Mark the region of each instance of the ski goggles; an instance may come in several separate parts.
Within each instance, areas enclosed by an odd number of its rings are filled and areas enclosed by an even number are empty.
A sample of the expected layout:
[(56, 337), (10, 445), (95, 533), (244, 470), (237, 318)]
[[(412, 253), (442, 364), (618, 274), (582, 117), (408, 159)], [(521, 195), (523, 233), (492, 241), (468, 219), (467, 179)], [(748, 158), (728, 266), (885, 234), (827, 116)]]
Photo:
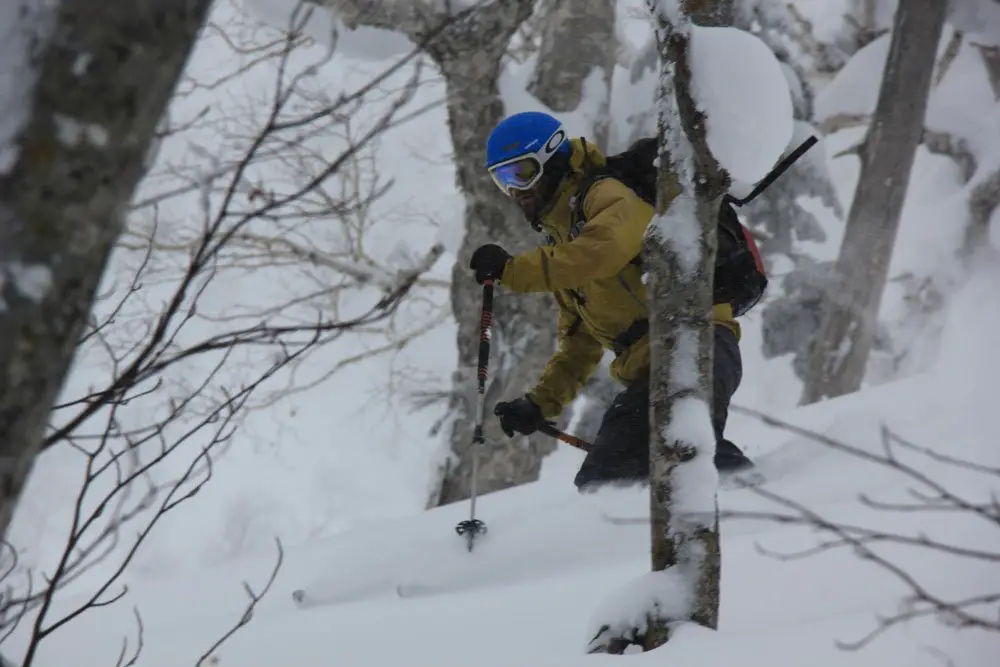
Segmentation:
[(498, 187), (505, 193), (512, 189), (517, 190), (524, 190), (529, 189), (537, 183), (543, 173), (542, 164), (535, 155), (519, 156), (490, 168), (490, 175)]
[(524, 154), (497, 164), (489, 168), (489, 172), (496, 185), (506, 194), (510, 194), (510, 190), (526, 190), (532, 188), (542, 177), (544, 164), (555, 154), (566, 139), (566, 130), (560, 126), (549, 138), (541, 149), (535, 152)]

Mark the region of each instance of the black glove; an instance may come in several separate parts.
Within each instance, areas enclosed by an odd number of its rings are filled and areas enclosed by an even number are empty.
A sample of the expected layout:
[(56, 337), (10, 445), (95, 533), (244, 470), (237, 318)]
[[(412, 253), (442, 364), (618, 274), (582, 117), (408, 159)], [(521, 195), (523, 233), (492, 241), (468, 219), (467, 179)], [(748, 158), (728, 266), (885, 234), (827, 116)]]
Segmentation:
[(495, 406), (494, 413), (499, 417), (502, 430), (509, 437), (513, 437), (515, 431), (524, 435), (530, 435), (549, 422), (543, 416), (541, 408), (526, 397), (507, 402), (500, 402)]
[(470, 261), (470, 269), (474, 270), (477, 283), (482, 284), (488, 279), (499, 280), (502, 276), (506, 263), (513, 257), (501, 247), (495, 244), (486, 244), (475, 250)]

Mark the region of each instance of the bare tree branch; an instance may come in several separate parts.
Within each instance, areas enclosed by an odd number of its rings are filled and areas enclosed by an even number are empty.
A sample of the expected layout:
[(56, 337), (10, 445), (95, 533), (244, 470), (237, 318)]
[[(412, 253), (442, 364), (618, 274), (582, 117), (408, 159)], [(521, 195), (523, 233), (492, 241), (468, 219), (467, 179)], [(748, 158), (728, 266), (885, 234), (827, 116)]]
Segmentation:
[(196, 667), (201, 667), (206, 664), (215, 664), (217, 660), (216, 654), (219, 648), (237, 632), (251, 622), (256, 606), (269, 592), (283, 563), (283, 549), (280, 539), (274, 538), (277, 549), (277, 555), (275, 563), (269, 577), (260, 592), (255, 592), (247, 582), (243, 582), (243, 587), (249, 601), (238, 621), (207, 650), (203, 653), (196, 664)]
[(982, 60), (987, 72), (988, 78), (996, 100), (1000, 100), (1000, 46), (996, 45), (991, 45), (973, 44), (979, 51)]
[[(974, 628), (1000, 633), (1000, 617), (995, 613), (1000, 603), (1000, 590), (967, 595), (936, 593), (892, 557), (878, 550), (881, 545), (897, 546), (959, 559), (954, 567), (959, 568), (970, 562), (1000, 563), (1000, 552), (934, 538), (922, 532), (913, 534), (830, 520), (801, 502), (761, 487), (750, 487), (752, 492), (773, 504), (782, 511), (730, 510), (722, 514), (728, 518), (767, 520), (781, 524), (808, 526), (831, 536), (811, 547), (787, 553), (761, 549), (762, 553), (781, 559), (805, 558), (839, 548), (846, 548), (863, 560), (875, 564), (908, 589), (902, 609), (895, 614), (878, 616), (875, 628), (855, 641), (838, 642), (843, 648), (860, 649), (894, 626), (920, 617), (934, 617), (958, 628)], [(1000, 503), (994, 493), (987, 502), (972, 499), (932, 477), (930, 473), (917, 467), (917, 461), (924, 459), (935, 464), (994, 479), (1000, 479), (999, 468), (916, 444), (882, 426), (881, 451), (872, 451), (802, 428), (760, 412), (734, 406), (734, 410), (756, 417), (768, 425), (808, 438), (840, 452), (893, 472), (916, 486), (907, 490), (912, 502), (876, 500), (864, 494), (858, 497), (861, 504), (876, 511), (937, 514), (942, 512), (979, 518), (989, 530), (1000, 530)], [(902, 450), (915, 457), (911, 463), (900, 456)], [(941, 472), (941, 467), (931, 466), (928, 470)]]
[[(293, 317), (279, 309), (255, 317), (249, 314), (237, 321), (214, 316), (205, 296), (223, 274), (222, 260), (239, 252), (241, 240), (256, 238), (261, 228), (294, 210), (302, 218), (310, 216), (309, 201), (323, 201), (332, 208), (350, 200), (324, 186), (336, 178), (350, 179), (353, 162), (405, 112), (419, 80), (419, 66), (384, 102), (332, 156), (315, 153), (322, 165), (299, 182), (282, 181), (282, 188), (244, 200), (249, 173), (280, 154), (276, 148), (300, 141), (314, 140), (331, 121), (300, 105), (301, 84), (312, 72), (315, 62), (296, 70), (290, 57), (299, 43), (291, 30), (274, 65), (275, 78), (261, 123), (242, 140), (242, 153), (221, 170), (213, 154), (202, 156), (212, 167), (205, 173), (188, 175), (192, 189), (182, 196), (196, 203), (196, 216), (161, 223), (158, 203), (132, 215), (156, 214), (144, 232), (146, 242), (119, 249), (124, 279), (113, 273), (87, 328), (80, 332), (78, 354), (106, 358), (107, 375), (81, 395), (62, 400), (51, 418), (45, 446), (63, 446), (78, 458), (81, 480), (67, 528), (66, 541), (53, 567), (42, 574), (43, 586), (36, 587), (31, 569), (25, 573), (26, 583), (9, 587), (0, 600), (0, 630), (7, 634), (32, 613), (28, 650), (21, 667), (32, 665), (41, 641), (93, 608), (114, 604), (128, 594), (121, 577), (160, 520), (195, 495), (211, 480), (216, 463), (228, 450), (255, 396), (295, 374), (294, 369), (320, 347), (351, 332), (380, 331), (395, 318), (445, 249), (435, 244), (392, 271), (373, 265), (370, 273), (377, 278), (360, 290), (349, 318), (312, 306)], [(110, 565), (109, 572), (81, 601), (57, 618), (54, 613), (56, 595), (98, 564)], [(379, 88), (370, 81), (334, 101), (347, 113), (364, 107), (366, 91), (381, 95), (392, 86)], [(125, 642), (117, 663), (134, 665), (142, 646), (144, 627), (137, 613), (138, 645), (132, 653)], [(183, 249), (172, 253), (157, 247), (164, 229), (184, 239)], [(152, 286), (160, 290), (151, 301), (163, 305), (151, 313), (147, 300)], [(163, 475), (166, 461), (182, 464), (178, 473)], [(211, 322), (208, 330), (194, 331), (193, 321)], [(253, 604), (261, 597), (247, 588)], [(387, 69), (404, 73), (399, 62)], [(13, 554), (10, 575), (18, 563)], [(386, 82), (385, 72), (375, 78)]]

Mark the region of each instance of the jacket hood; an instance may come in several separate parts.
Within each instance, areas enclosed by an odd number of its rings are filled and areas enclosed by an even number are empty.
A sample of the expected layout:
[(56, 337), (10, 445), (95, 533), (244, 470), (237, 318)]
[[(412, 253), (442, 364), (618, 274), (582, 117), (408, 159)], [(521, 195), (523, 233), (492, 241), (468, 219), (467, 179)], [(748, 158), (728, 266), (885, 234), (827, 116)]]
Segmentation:
[(606, 163), (605, 155), (600, 150), (594, 143), (588, 142), (583, 137), (571, 139), (570, 142), (571, 147), (570, 166), (574, 173), (582, 175), (587, 168), (603, 167)]

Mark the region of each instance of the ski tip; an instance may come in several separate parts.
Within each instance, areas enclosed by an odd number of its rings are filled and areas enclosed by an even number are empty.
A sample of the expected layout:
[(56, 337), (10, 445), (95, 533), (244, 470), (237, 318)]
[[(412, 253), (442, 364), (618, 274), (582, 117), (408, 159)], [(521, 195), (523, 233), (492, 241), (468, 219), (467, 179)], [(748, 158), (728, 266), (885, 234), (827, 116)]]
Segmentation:
[(720, 479), (720, 489), (731, 490), (754, 488), (764, 485), (769, 481), (767, 477), (753, 467), (748, 469), (728, 475), (724, 478)]
[(429, 596), (439, 593), (446, 592), (452, 589), (450, 585), (434, 584), (424, 584), (423, 583), (401, 583), (396, 586), (396, 593), (399, 598), (409, 598)]
[(407, 598), (416, 597), (421, 595), (425, 595), (431, 591), (433, 587), (417, 584), (400, 584), (396, 586), (396, 593), (399, 598)]

